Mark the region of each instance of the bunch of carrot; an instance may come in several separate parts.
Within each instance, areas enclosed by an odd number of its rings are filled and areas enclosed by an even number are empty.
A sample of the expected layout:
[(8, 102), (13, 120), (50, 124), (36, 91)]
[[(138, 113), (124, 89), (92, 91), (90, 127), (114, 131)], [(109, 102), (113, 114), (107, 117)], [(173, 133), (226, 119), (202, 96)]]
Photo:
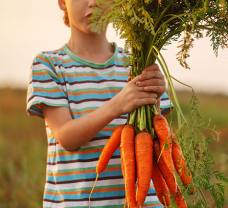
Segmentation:
[(182, 208), (188, 207), (186, 203), (176, 180), (175, 173), (175, 169), (184, 185), (187, 186), (192, 183), (192, 177), (189, 171), (180, 147), (173, 133), (172, 134), (166, 118), (160, 114), (153, 115), (152, 122), (154, 131), (153, 135), (145, 130), (136, 133), (134, 126), (129, 124), (118, 126), (113, 132), (107, 143), (104, 147), (98, 161), (96, 168), (97, 177), (98, 179), (99, 174), (104, 171), (112, 155), (119, 146), (120, 148), (122, 173), (123, 173), (125, 188), (125, 194), (128, 207), (132, 208), (143, 207), (152, 180), (158, 197), (160, 201), (165, 207), (169, 207), (171, 202), (170, 196), (173, 196), (175, 200), (177, 207)]

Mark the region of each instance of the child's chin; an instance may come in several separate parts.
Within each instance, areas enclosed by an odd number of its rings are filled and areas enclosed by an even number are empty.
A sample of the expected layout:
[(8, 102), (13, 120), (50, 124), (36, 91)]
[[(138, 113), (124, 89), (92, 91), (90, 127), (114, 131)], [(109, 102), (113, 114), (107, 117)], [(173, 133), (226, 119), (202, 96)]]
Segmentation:
[(84, 31), (86, 34), (97, 35), (100, 33), (98, 32), (96, 32), (91, 29), (92, 28), (87, 27)]

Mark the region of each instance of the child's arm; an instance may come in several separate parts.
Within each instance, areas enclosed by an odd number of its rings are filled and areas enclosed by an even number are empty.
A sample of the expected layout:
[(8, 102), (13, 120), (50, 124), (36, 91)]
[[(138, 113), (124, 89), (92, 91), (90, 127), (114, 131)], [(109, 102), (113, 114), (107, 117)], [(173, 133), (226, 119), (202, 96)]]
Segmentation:
[[(64, 148), (68, 150), (74, 150), (76, 149), (90, 140), (103, 128), (110, 122), (121, 115), (132, 111), (136, 108), (143, 105), (152, 104), (156, 103), (157, 94), (160, 95), (165, 91), (165, 85), (163, 76), (160, 73), (159, 69), (157, 67), (147, 73), (144, 73), (143, 77), (139, 76), (127, 83), (127, 84), (117, 95), (107, 102), (102, 106), (91, 113), (85, 116), (78, 119), (72, 119), (68, 108), (62, 107), (51, 107), (45, 106), (43, 109), (44, 116), (47, 123), (54, 133), (55, 136)], [(145, 91), (145, 86), (154, 86), (150, 88)], [(135, 84), (140, 82), (139, 87)]]
[(105, 104), (96, 110), (89, 114), (80, 118), (76, 119), (72, 119), (71, 115), (68, 108), (62, 107), (50, 107), (48, 106), (44, 107), (43, 111), (45, 119), (49, 126), (52, 130), (54, 132), (55, 136), (64, 148), (70, 151), (76, 149), (87, 142), (96, 135), (97, 132), (99, 131), (110, 122), (115, 118), (119, 116), (114, 109), (114, 107), (111, 100), (104, 103)]
[(149, 91), (145, 92), (142, 86), (137, 86), (136, 83), (141, 82), (141, 84), (148, 85), (148, 80), (160, 79), (164, 79), (160, 74), (158, 69), (151, 71), (151, 74), (144, 75), (143, 79), (139, 76), (127, 83), (127, 85), (114, 97), (110, 100), (104, 103), (104, 105), (87, 115), (77, 119), (72, 119), (71, 115), (68, 108), (64, 107), (57, 107), (43, 106), (43, 112), (46, 122), (53, 132), (55, 136), (64, 148), (68, 150), (74, 150), (87, 142), (91, 139), (103, 128), (110, 122), (121, 115), (132, 111), (136, 108), (143, 105), (151, 104), (155, 104), (157, 99), (157, 94), (161, 94), (165, 89), (165, 84), (161, 81), (157, 90)]

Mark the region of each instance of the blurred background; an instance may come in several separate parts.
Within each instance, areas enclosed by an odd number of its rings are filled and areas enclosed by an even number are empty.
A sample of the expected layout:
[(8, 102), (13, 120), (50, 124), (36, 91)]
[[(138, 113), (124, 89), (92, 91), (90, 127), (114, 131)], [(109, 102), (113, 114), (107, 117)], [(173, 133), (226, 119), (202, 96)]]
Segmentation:
[[(32, 61), (35, 55), (41, 51), (57, 49), (67, 42), (69, 38), (69, 29), (63, 24), (62, 17), (62, 13), (58, 7), (57, 0), (41, 1), (27, 0), (17, 1), (13, 2), (0, 0), (0, 27), (1, 25), (0, 52), (0, 165), (0, 208), (20, 208), (41, 207), (42, 201), (43, 187), (45, 179), (45, 167), (47, 146), (43, 120), (38, 118), (28, 117), (25, 110), (26, 106), (26, 90)], [(208, 37), (195, 41), (188, 60), (191, 70), (182, 69), (176, 60), (176, 56), (178, 43), (173, 43), (165, 48), (162, 52), (170, 69), (172, 75), (179, 80), (193, 87), (199, 98), (201, 114), (206, 121), (210, 120), (211, 124), (215, 127), (220, 136), (219, 140), (213, 142), (209, 148), (214, 157), (215, 163), (215, 169), (224, 173), (228, 177), (228, 84), (227, 80), (228, 74), (228, 49), (220, 50), (217, 58), (212, 51)], [(191, 94), (188, 88), (176, 83), (175, 86), (178, 92), (179, 98), (183, 107), (188, 106), (191, 98)], [(110, 24), (107, 34), (108, 40), (117, 42), (119, 46), (123, 46), (124, 42), (112, 28)], [(228, 187), (226, 187), (226, 203), (225, 207), (228, 207)]]

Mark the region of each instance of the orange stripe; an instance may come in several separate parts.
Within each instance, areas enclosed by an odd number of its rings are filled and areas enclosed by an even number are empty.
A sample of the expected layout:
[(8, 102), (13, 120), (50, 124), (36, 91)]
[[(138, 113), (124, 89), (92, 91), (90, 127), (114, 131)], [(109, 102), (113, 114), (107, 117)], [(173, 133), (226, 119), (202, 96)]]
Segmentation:
[(86, 150), (76, 151), (67, 151), (54, 153), (50, 153), (49, 152), (48, 157), (53, 157), (54, 154), (54, 157), (57, 153), (58, 156), (65, 156), (77, 154), (85, 154), (92, 153), (101, 152), (102, 148), (97, 148), (95, 149)]
[(46, 91), (51, 92), (63, 92), (61, 90), (57, 89), (46, 89), (38, 88), (34, 87), (34, 90), (38, 92), (48, 92)]
[[(36, 57), (43, 61), (49, 64), (49, 61), (42, 56), (40, 55), (39, 55)], [(41, 62), (41, 64), (42, 64), (42, 63)]]
[[(79, 77), (89, 76), (94, 77), (98, 75), (95, 73), (84, 73), (86, 74), (80, 73), (81, 74), (73, 73), (68, 74), (70, 73), (66, 73), (65, 76), (68, 77), (76, 77), (81, 76)], [(118, 75), (118, 73), (114, 72), (109, 72), (111, 73), (107, 73), (106, 76), (109, 77), (113, 77), (114, 75), (121, 76), (126, 76), (129, 74), (125, 72)]]
[[(61, 173), (55, 172), (57, 173), (53, 173), (49, 172), (48, 175), (51, 176), (65, 176), (69, 175), (82, 174), (94, 173), (96, 172), (95, 167), (94, 169), (84, 170), (73, 171)], [(107, 167), (106, 171), (116, 171), (121, 170), (121, 167), (119, 166), (115, 167)]]
[(70, 59), (66, 60), (68, 59), (64, 60), (63, 59), (63, 63), (69, 63), (73, 61)]
[(83, 91), (79, 92), (81, 91), (77, 92), (78, 91), (74, 92), (70, 91), (69, 94), (70, 95), (78, 96), (79, 95), (88, 94), (95, 93), (99, 94), (110, 93), (116, 93), (120, 92), (121, 89), (110, 89), (106, 90), (93, 90)]
[(68, 74), (70, 73), (66, 73), (65, 76), (68, 77), (74, 77), (78, 76), (76, 77), (81, 76), (79, 77), (90, 76), (94, 77), (97, 75), (94, 73), (88, 73), (84, 74), (80, 73), (81, 74), (72, 73)]
[(54, 136), (54, 134), (52, 133), (47, 133), (47, 137), (49, 138), (53, 138)]
[[(96, 187), (93, 192), (94, 194), (94, 192), (96, 193), (105, 192), (120, 191), (124, 190), (124, 187), (118, 187), (114, 188), (100, 188), (96, 189)], [(62, 192), (60, 193), (62, 194), (79, 194), (88, 193), (88, 195), (91, 191), (92, 190), (80, 190), (76, 191)], [(54, 192), (54, 193), (50, 191), (45, 191), (45, 194), (56, 195), (60, 194), (56, 192)]]
[(32, 72), (35, 74), (33, 75), (45, 75), (49, 73), (47, 71), (43, 71), (39, 72), (37, 71)]
[(101, 130), (106, 131), (112, 131), (117, 127), (115, 126), (111, 127), (105, 127)]

